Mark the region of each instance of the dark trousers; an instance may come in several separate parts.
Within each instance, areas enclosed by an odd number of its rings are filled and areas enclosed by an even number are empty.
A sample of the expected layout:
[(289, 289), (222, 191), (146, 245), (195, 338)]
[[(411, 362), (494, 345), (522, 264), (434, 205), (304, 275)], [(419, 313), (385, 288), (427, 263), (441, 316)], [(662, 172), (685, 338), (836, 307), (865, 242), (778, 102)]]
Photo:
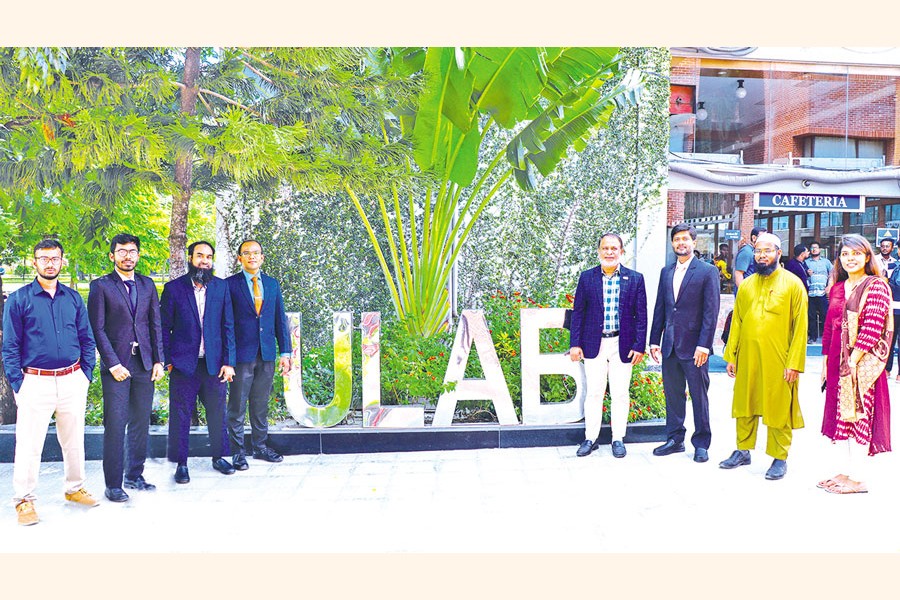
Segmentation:
[(674, 352), (662, 360), (662, 373), (664, 390), (666, 401), (666, 438), (683, 443), (686, 431), (684, 424), (686, 413), (686, 403), (685, 390), (689, 390), (693, 406), (694, 432), (690, 441), (694, 447), (708, 449), (711, 441), (711, 433), (708, 410), (708, 389), (709, 385), (708, 362), (700, 367), (695, 367), (693, 358), (684, 360), (677, 358)]
[(249, 417), (251, 428), (252, 451), (261, 451), (265, 449), (267, 437), (268, 404), (272, 392), (275, 367), (275, 361), (263, 361), (260, 354), (253, 362), (239, 362), (235, 367), (235, 376), (229, 387), (227, 414), (228, 433), (233, 454), (244, 450), (244, 419), (249, 403)]
[(103, 419), (104, 427), (103, 450), (103, 468), (105, 481), (107, 488), (121, 488), (123, 483), (123, 471), (126, 478), (134, 479), (142, 475), (148, 448), (148, 435), (154, 389), (154, 384), (151, 380), (151, 371), (144, 368), (139, 355), (133, 355), (125, 366), (132, 375), (123, 381), (116, 381), (107, 369), (102, 369), (101, 380), (103, 395)]
[(226, 384), (208, 373), (205, 357), (200, 357), (195, 372), (189, 376), (174, 368), (170, 375), (170, 406), (168, 438), (168, 458), (171, 462), (186, 463), (189, 452), (189, 440), (191, 417), (198, 397), (205, 407), (209, 441), (212, 458), (218, 458), (228, 454), (225, 417)]
[(820, 339), (823, 331), (828, 305), (827, 296), (810, 296), (808, 304), (808, 336), (813, 341)]
[(893, 366), (894, 356), (894, 352), (898, 345), (898, 334), (900, 334), (900, 329), (898, 329), (898, 319), (900, 319), (900, 313), (895, 311), (893, 316), (894, 320), (894, 331), (889, 354), (886, 365), (886, 372), (889, 377)]

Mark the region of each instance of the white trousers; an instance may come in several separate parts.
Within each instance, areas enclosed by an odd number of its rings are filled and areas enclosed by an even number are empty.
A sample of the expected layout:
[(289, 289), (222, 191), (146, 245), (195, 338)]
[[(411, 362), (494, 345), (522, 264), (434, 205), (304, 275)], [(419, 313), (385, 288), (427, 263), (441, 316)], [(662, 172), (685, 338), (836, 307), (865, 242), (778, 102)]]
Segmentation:
[(622, 362), (619, 356), (619, 337), (602, 338), (598, 356), (592, 359), (584, 358), (587, 389), (584, 408), (585, 418), (585, 438), (596, 442), (601, 429), (603, 400), (608, 382), (611, 396), (610, 419), (613, 440), (623, 440), (626, 430), (629, 406), (629, 388), (632, 371), (631, 362)]
[(65, 478), (65, 491), (71, 493), (83, 487), (85, 480), (84, 424), (87, 393), (89, 382), (83, 371), (78, 370), (67, 375), (55, 377), (26, 374), (19, 392), (14, 394), (17, 407), (16, 440), (13, 479), (14, 501), (36, 500), (34, 491), (37, 485), (42, 452), (51, 417), (55, 411), (57, 436), (63, 454)]

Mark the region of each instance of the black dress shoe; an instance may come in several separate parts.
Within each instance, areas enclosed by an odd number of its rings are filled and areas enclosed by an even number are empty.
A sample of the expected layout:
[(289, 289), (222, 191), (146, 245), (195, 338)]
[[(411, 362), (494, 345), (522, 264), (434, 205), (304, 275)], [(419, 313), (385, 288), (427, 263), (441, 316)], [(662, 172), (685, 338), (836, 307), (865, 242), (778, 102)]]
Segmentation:
[(105, 495), (108, 500), (119, 503), (128, 501), (129, 497), (127, 493), (121, 488), (105, 488)]
[(584, 440), (578, 449), (576, 453), (577, 457), (581, 457), (589, 455), (595, 448), (594, 443), (590, 440)]
[(174, 475), (174, 479), (176, 483), (181, 484), (186, 484), (190, 482), (190, 478), (188, 468), (186, 464), (178, 464), (175, 471)]
[(703, 463), (708, 461), (708, 453), (707, 449), (703, 448), (696, 448), (695, 451), (693, 460), (694, 462)]
[(220, 457), (212, 459), (212, 465), (215, 470), (223, 474), (228, 475), (233, 474), (235, 471), (234, 467), (226, 460)]
[(249, 469), (249, 465), (243, 452), (233, 454), (233, 459), (232, 463), (234, 468), (239, 471), (243, 471)]
[(275, 463), (282, 462), (283, 456), (278, 453), (270, 448), (266, 447), (261, 450), (255, 450), (253, 453), (253, 458), (263, 460), (269, 462)]
[(751, 456), (749, 450), (735, 450), (729, 458), (719, 463), (719, 467), (725, 469), (732, 469), (737, 467), (751, 464)]
[(138, 490), (143, 491), (152, 491), (156, 489), (156, 486), (146, 481), (142, 475), (141, 475), (136, 478), (132, 480), (133, 479), (124, 478), (124, 487), (126, 488)]
[(780, 480), (786, 475), (787, 465), (785, 460), (778, 459), (774, 459), (772, 464), (765, 474), (765, 478), (768, 480)]
[(664, 444), (656, 448), (652, 452), (654, 456), (663, 456), (686, 451), (683, 442), (676, 442), (669, 438)]
[(612, 453), (614, 457), (619, 458), (626, 456), (626, 449), (622, 441), (617, 440), (612, 442)]

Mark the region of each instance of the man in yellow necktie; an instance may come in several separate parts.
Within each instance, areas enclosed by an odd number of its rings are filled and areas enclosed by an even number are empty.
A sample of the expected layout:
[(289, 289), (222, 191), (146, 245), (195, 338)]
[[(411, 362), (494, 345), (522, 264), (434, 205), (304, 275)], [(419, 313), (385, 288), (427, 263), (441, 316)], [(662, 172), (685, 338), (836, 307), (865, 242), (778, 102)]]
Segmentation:
[(272, 392), (276, 358), (283, 376), (291, 369), (291, 339), (279, 282), (260, 271), (264, 258), (260, 244), (254, 240), (246, 240), (239, 247), (237, 260), (243, 269), (227, 279), (229, 285), (234, 313), (237, 354), (234, 379), (230, 385), (227, 412), (228, 431), (233, 453), (233, 464), (236, 470), (248, 470), (245, 447), (244, 417), (249, 405), (252, 457), (270, 462), (281, 462), (283, 457), (268, 445), (268, 405)]

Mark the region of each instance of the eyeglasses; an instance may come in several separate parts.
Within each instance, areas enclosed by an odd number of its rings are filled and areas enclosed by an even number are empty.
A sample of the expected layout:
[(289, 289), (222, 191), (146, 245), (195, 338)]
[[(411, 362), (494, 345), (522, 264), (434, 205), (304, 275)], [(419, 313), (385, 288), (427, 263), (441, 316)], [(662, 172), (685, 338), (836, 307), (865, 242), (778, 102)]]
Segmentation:
[(140, 251), (136, 249), (119, 249), (115, 251), (116, 255), (121, 258), (128, 257), (137, 257)]
[(41, 266), (45, 266), (49, 264), (52, 264), (56, 266), (60, 265), (62, 261), (62, 257), (55, 257), (51, 258), (47, 257), (40, 257), (35, 259), (37, 263), (41, 265)]
[(262, 251), (243, 251), (242, 253), (241, 251), (241, 256), (248, 257), (258, 257), (262, 255)]
[(779, 250), (772, 248), (768, 249), (754, 249), (753, 254), (756, 255), (771, 255), (775, 254)]

